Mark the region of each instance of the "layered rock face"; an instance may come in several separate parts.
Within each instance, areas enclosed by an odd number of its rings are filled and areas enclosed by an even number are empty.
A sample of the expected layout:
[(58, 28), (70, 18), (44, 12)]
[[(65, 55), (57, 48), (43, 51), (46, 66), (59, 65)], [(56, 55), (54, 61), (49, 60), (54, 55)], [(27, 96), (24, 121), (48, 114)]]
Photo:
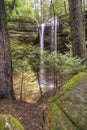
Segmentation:
[[(59, 26), (57, 26), (56, 38), (57, 42), (57, 48), (58, 52), (65, 53), (63, 52), (67, 51), (66, 43), (67, 45), (68, 41), (67, 40), (68, 34), (64, 32), (63, 33), (64, 27), (59, 21)], [(53, 47), (54, 45), (53, 50), (55, 47), (55, 40), (54, 42), (55, 37), (54, 34), (55, 36), (54, 31), (52, 28), (51, 23), (50, 25), (46, 24), (45, 26), (44, 33), (44, 48), (50, 50), (52, 50), (52, 41), (53, 43)], [(53, 33), (53, 40), (52, 37), (52, 31)], [(40, 31), (40, 28), (39, 29)]]
[(50, 114), (50, 130), (87, 130), (87, 73), (81, 73), (75, 76), (67, 82), (64, 86), (63, 90), (56, 99), (51, 100), (50, 104), (49, 102)]
[(36, 41), (38, 34), (38, 25), (34, 25), (30, 23), (16, 22), (8, 22), (8, 26), (10, 38), (14, 43), (15, 41), (19, 43), (29, 43), (27, 44), (34, 43)]
[[(16, 22), (13, 21), (9, 22), (8, 23), (8, 27), (11, 43), (13, 42), (16, 43), (33, 44), (40, 44), (40, 24), (39, 26), (36, 24), (27, 23), (19, 22), (20, 21)], [(59, 51), (63, 53), (63, 52), (67, 50), (66, 45), (67, 39), (66, 41), (67, 34), (63, 32), (63, 27), (60, 23), (58, 30), (57, 31), (57, 47)], [(47, 26), (45, 27), (44, 38), (44, 45), (45, 49), (50, 49), (51, 51), (50, 47), (51, 49), (52, 37), (52, 30), (51, 26)]]

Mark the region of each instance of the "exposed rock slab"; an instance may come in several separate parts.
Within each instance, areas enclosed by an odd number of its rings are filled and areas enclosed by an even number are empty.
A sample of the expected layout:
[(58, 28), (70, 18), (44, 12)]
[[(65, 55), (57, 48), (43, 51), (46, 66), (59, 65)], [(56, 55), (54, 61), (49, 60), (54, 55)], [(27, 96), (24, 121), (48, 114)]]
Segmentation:
[[(35, 44), (39, 44), (40, 42), (40, 35), (39, 37), (40, 33), (39, 35), (40, 29), (40, 25), (36, 24), (32, 24), (28, 22), (27, 23), (25, 22), (16, 21), (16, 22), (9, 21), (8, 24), (9, 35), (10, 37), (11, 43), (22, 43), (31, 44), (31, 43)], [(64, 27), (60, 24), (58, 29), (57, 32), (57, 43), (58, 43), (57, 45), (58, 51), (62, 53), (67, 50), (66, 43), (68, 43), (67, 38), (68, 34), (63, 32)], [(52, 41), (52, 28), (51, 26), (47, 26), (45, 27), (44, 38), (44, 48), (47, 49), (52, 50), (51, 46), (52, 42), (51, 39)]]
[(87, 130), (87, 74), (85, 73), (81, 73), (75, 76), (64, 85), (64, 89), (62, 93), (55, 99), (53, 99), (50, 103), (50, 118), (51, 116), (50, 120), (51, 120), (50, 126), (50, 130)]
[(38, 26), (35, 24), (26, 23), (20, 22), (9, 22), (8, 25), (9, 32), (10, 38), (13, 42), (17, 41), (15, 42), (29, 43), (35, 42), (36, 39), (38, 35)]

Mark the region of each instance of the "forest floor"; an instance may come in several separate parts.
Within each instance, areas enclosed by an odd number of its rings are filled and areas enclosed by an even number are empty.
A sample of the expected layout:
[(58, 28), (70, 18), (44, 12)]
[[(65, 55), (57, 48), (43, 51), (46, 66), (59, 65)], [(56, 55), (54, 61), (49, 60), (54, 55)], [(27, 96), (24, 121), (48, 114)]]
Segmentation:
[(47, 103), (48, 98), (55, 95), (56, 91), (57, 90), (52, 91), (54, 90), (51, 90), (45, 93), (44, 94), (38, 101), (37, 103), (29, 103), (21, 101), (15, 100), (15, 101), (4, 99), (0, 101), (0, 114), (10, 114), (17, 118), (23, 125), (25, 130), (49, 130), (49, 117), (48, 102)]

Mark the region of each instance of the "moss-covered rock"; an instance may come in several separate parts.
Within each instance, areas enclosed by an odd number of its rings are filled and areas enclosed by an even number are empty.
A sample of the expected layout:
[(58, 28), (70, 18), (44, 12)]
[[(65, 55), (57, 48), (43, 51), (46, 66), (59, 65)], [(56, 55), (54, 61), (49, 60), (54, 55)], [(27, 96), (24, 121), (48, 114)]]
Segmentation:
[(24, 130), (23, 126), (21, 124), (17, 119), (10, 115), (8, 115), (0, 114), (0, 130)]
[(50, 117), (50, 130), (87, 130), (87, 73), (80, 73), (78, 74), (71, 79), (64, 85), (64, 89), (63, 90), (55, 99), (51, 99), (49, 103)]

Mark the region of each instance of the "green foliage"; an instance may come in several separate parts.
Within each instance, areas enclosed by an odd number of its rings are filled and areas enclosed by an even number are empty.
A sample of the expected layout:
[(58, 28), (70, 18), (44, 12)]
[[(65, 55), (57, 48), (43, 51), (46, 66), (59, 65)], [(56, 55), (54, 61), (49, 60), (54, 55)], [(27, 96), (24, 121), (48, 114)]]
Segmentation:
[(40, 48), (37, 46), (29, 46), (28, 60), (30, 65), (31, 65), (32, 69), (37, 72), (38, 70), (39, 72), (40, 66)]
[(81, 63), (84, 62), (82, 61), (84, 60), (76, 57), (72, 57), (70, 54), (70, 53), (63, 54), (59, 53), (58, 54), (54, 52), (50, 53), (49, 52), (45, 52), (43, 56), (44, 58), (45, 66), (47, 69), (51, 69), (55, 68), (56, 72), (60, 72), (62, 74), (66, 74), (64, 73), (71, 74), (69, 73), (74, 74), (80, 72), (80, 71), (84, 71), (86, 69), (86, 65)]
[(43, 21), (47, 21), (48, 20), (50, 15), (49, 14), (50, 8), (50, 4), (44, 1), (43, 0), (41, 7), (42, 8), (41, 11), (41, 18)]
[[(29, 0), (26, 4), (26, 1), (22, 0), (18, 0), (14, 3), (16, 4), (14, 6), (13, 0), (5, 0), (6, 8), (8, 19), (13, 20), (17, 20), (30, 21), (36, 22), (41, 20), (45, 21), (49, 19), (49, 18), (54, 16), (53, 8), (52, 7), (50, 2), (44, 1), (43, 0), (38, 4), (35, 0), (35, 4), (33, 1), (34, 0)], [(53, 3), (53, 4), (55, 11), (55, 15), (57, 16), (59, 16), (66, 13), (65, 12), (64, 2), (60, 0), (54, 0)], [(66, 9), (68, 13), (68, 0), (66, 0)]]
[(34, 4), (30, 2), (32, 1), (30, 1), (29, 5), (23, 5), (17, 8), (16, 9), (18, 13), (19, 19), (24, 20), (30, 20), (34, 21), (35, 19), (35, 13), (33, 7), (34, 9), (33, 5)]
[(7, 13), (8, 15), (10, 13), (13, 2), (12, 0), (5, 0), (5, 4)]
[[(62, 0), (54, 0), (53, 3), (54, 8), (55, 12), (55, 15), (58, 16), (64, 15), (65, 13), (64, 1)], [(65, 5), (66, 3), (66, 10), (68, 14), (68, 0), (66, 0)], [(53, 14), (53, 10), (51, 6), (51, 16)]]
[(22, 45), (14, 43), (11, 44), (12, 59), (14, 73), (23, 73), (28, 71), (29, 69), (33, 69), (34, 71), (38, 71), (40, 67), (40, 48), (37, 46), (28, 45), (22, 44)]
[[(87, 68), (85, 64), (82, 64), (82, 63), (84, 59), (82, 59), (75, 57), (71, 57), (73, 56), (69, 53), (64, 54), (58, 53), (58, 54), (54, 52), (44, 51), (44, 54), (42, 55), (44, 62), (44, 69), (45, 69), (50, 72), (52, 69), (54, 73), (55, 71), (55, 76), (57, 73), (60, 79), (56, 79), (61, 81), (58, 82), (61, 82), (61, 86), (62, 84), (63, 83), (61, 78), (64, 78), (61, 76), (66, 75), (72, 75), (85, 70)], [(30, 46), (29, 48), (28, 59), (29, 63), (34, 71), (38, 73), (40, 68), (43, 67), (39, 64), (41, 63), (40, 58), (40, 50), (38, 46)]]
[[(38, 73), (41, 66), (40, 63), (41, 65), (40, 56), (40, 49), (39, 47), (34, 45), (34, 46), (31, 45), (27, 46), (29, 45), (24, 45), (12, 44), (11, 48), (12, 54), (12, 60), (14, 73), (17, 73), (22, 75), (23, 76), (27, 76), (29, 71), (30, 71), (31, 68), (36, 74)], [(49, 71), (52, 70), (54, 71), (55, 69), (55, 74), (58, 74), (58, 77), (60, 74), (60, 77), (66, 74), (75, 74), (79, 72), (84, 71), (86, 69), (86, 65), (81, 63), (84, 62), (82, 61), (84, 60), (76, 57), (71, 57), (73, 56), (69, 53), (64, 54), (52, 52), (45, 51), (43, 55), (42, 56), (44, 60), (44, 68)]]
[(15, 43), (11, 44), (12, 60), (13, 68), (14, 73), (16, 73), (21, 74), (26, 72), (29, 68), (29, 66), (27, 58), (28, 56), (27, 57), (28, 50), (28, 46), (24, 45), (19, 45)]
[[(31, 60), (33, 61), (33, 58), (32, 60), (33, 56), (32, 58), (33, 55), (30, 50), (31, 50), (31, 46), (29, 45), (24, 44), (20, 44), (12, 43), (11, 46), (12, 62), (14, 81), (13, 79), (14, 83), (14, 89), (16, 94), (15, 94), (18, 99), (20, 98), (22, 100), (26, 101), (30, 101), (31, 97), (32, 96), (28, 94), (32, 94), (32, 95), (36, 93), (37, 96), (38, 92), (39, 91), (37, 86), (38, 86), (37, 76), (34, 69), (32, 69), (33, 67), (31, 63), (33, 62), (30, 63), (28, 59), (28, 54), (31, 58), (32, 56)], [(16, 81), (15, 79), (16, 77)]]
[[(8, 19), (13, 20), (20, 20), (25, 21), (36, 22), (35, 14), (34, 5), (33, 1), (31, 0), (29, 0), (29, 1), (28, 5), (24, 0), (19, 0), (15, 2), (15, 5), (13, 5), (13, 1), (11, 0), (7, 0), (6, 2), (5, 0), (6, 6), (6, 8)], [(14, 6), (13, 10), (12, 7), (12, 6)]]
[[(46, 1), (42, 0), (42, 1), (38, 3), (37, 1), (30, 0), (26, 2), (25, 0), (19, 0), (15, 1), (15, 5), (13, 1), (14, 0), (5, 0), (6, 9), (8, 18), (9, 19), (13, 20), (14, 19), (19, 19), (24, 21), (27, 20), (25, 21), (31, 20), (29, 21), (34, 21), (34, 22), (39, 20), (43, 20), (45, 21), (51, 17), (55, 16), (54, 15), (53, 9), (51, 4), (50, 1)], [(62, 0), (54, 0), (53, 3), (53, 4), (55, 11), (55, 15), (57, 16), (61, 16), (59, 15), (65, 14), (65, 12), (64, 1)], [(68, 13), (68, 0), (66, 0), (66, 9)]]

